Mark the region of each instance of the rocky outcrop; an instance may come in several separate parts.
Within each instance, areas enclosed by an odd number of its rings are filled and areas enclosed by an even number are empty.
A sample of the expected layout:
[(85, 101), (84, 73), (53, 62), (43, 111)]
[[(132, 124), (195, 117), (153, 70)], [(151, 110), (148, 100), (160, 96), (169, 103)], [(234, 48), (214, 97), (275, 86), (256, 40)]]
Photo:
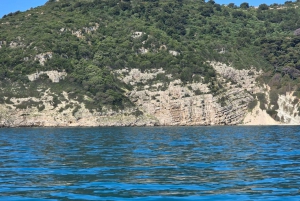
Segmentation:
[(61, 27), (60, 32), (70, 31), (72, 35), (73, 35), (81, 39), (84, 39), (85, 38), (84, 34), (91, 34), (93, 32), (97, 31), (100, 25), (98, 23), (94, 23), (94, 26), (86, 27), (81, 28), (83, 29), (76, 30), (72, 30), (69, 28), (62, 28)]
[[(140, 108), (147, 113), (152, 115), (158, 119), (160, 125), (234, 125), (240, 123), (243, 119), (247, 110), (247, 104), (253, 99), (252, 96), (240, 89), (232, 89), (226, 93), (226, 103), (222, 106), (219, 102), (220, 96), (213, 96), (212, 94), (204, 93), (209, 91), (208, 87), (203, 83), (196, 84), (192, 87), (186, 86), (181, 86), (182, 82), (178, 81), (171, 82), (167, 90), (163, 91), (148, 90), (132, 91), (129, 95), (130, 99)], [(197, 95), (196, 96), (195, 91), (199, 91), (204, 94)]]
[(63, 91), (64, 97), (64, 101), (59, 101), (59, 103), (55, 103), (55, 99), (57, 95), (51, 93), (48, 89), (41, 97), (37, 98), (33, 97), (23, 98), (11, 98), (8, 104), (0, 104), (0, 127), (64, 127), (87, 126), (95, 127), (96, 126), (152, 126), (157, 125), (157, 121), (155, 118), (148, 115), (136, 115), (136, 108), (129, 108), (125, 110), (117, 112), (109, 110), (102, 112), (91, 111), (86, 108), (84, 104), (72, 99), (69, 99), (67, 93)]
[(144, 34), (146, 33), (137, 31), (133, 33), (131, 37), (134, 38), (139, 38)]
[(262, 91), (261, 87), (258, 86), (256, 82), (256, 78), (262, 74), (262, 71), (256, 71), (256, 69), (252, 67), (249, 69), (238, 70), (233, 68), (233, 67), (227, 65), (219, 62), (209, 62), (214, 68), (216, 71), (221, 77), (238, 84), (238, 87), (241, 88), (245, 89), (253, 94), (258, 93)]
[(25, 47), (25, 44), (21, 42), (20, 42), (13, 41), (9, 43), (9, 47), (12, 48)]
[[(234, 125), (241, 124), (254, 125), (267, 124), (269, 125), (280, 124), (271, 118), (266, 111), (261, 110), (258, 105), (249, 113), (247, 105), (255, 99), (254, 93), (268, 93), (268, 91), (257, 85), (255, 80), (261, 73), (252, 68), (248, 70), (238, 70), (224, 64), (213, 62), (209, 62), (217, 72), (217, 81), (224, 87), (216, 94), (212, 93), (210, 83), (205, 83), (197, 82), (185, 84), (180, 81), (173, 78), (162, 69), (153, 69), (142, 72), (137, 69), (125, 69), (113, 71), (119, 79), (127, 84), (132, 86), (133, 90), (125, 92), (125, 94), (135, 106), (117, 112), (107, 109), (99, 112), (86, 108), (85, 104), (74, 99), (70, 99), (68, 93), (64, 92), (62, 100), (57, 94), (51, 93), (50, 89), (46, 91), (39, 97), (15, 98), (6, 99), (5, 103), (0, 105), (0, 126), (12, 127), (21, 126), (138, 126), (151, 126), (160, 125), (164, 126), (183, 125)], [(279, 96), (278, 105), (279, 105), (278, 114), (283, 124), (299, 124), (300, 121), (298, 108), (300, 104), (290, 93), (285, 96)], [(66, 77), (68, 73), (55, 71), (46, 71), (28, 75), (29, 80), (34, 81), (45, 73), (54, 82), (58, 82)], [(168, 77), (170, 82), (161, 82), (158, 77)], [(91, 98), (86, 97), (87, 100)]]
[(61, 80), (65, 78), (67, 75), (67, 73), (66, 72), (50, 71), (40, 71), (42, 72), (38, 72), (27, 76), (30, 81), (34, 81), (36, 80), (42, 75), (46, 74), (52, 82), (57, 83)]
[[(215, 68), (219, 75), (219, 80), (222, 81), (226, 89), (225, 92), (215, 95), (211, 93), (208, 84), (200, 83), (192, 83), (185, 85), (179, 80), (173, 80), (168, 84), (161, 82), (149, 85), (148, 82), (155, 79), (158, 74), (163, 74), (171, 79), (172, 75), (166, 75), (164, 69), (153, 69), (144, 73), (137, 69), (128, 70), (128, 69), (117, 71), (120, 79), (134, 87), (132, 91), (127, 94), (130, 99), (138, 108), (146, 113), (151, 115), (158, 119), (160, 125), (235, 125), (241, 123), (248, 111), (248, 103), (255, 99), (249, 94), (256, 91), (255, 79), (260, 74), (253, 69), (254, 73), (248, 73), (251, 71), (242, 71), (236, 70), (231, 67), (219, 63), (213, 62), (210, 64)], [(234, 80), (235, 84), (226, 83), (229, 79)]]
[(111, 126), (154, 126), (159, 124), (156, 119), (150, 116), (140, 116), (138, 117), (131, 113), (127, 111), (123, 113), (113, 114), (107, 114), (103, 115), (96, 113), (90, 113), (82, 104), (82, 108), (74, 114), (70, 111), (62, 113), (56, 110), (52, 111), (51, 110), (39, 111), (35, 108), (19, 110), (7, 108), (2, 105), (0, 107), (0, 127), (88, 127)]
[(47, 53), (42, 53), (35, 56), (34, 60), (37, 61), (39, 61), (40, 65), (44, 66), (46, 61), (52, 58), (53, 53), (51, 52), (45, 52)]
[(281, 122), (285, 124), (295, 125), (299, 125), (300, 123), (300, 115), (299, 117), (300, 110), (299, 112), (300, 105), (299, 101), (294, 95), (293, 97), (293, 92), (289, 93), (284, 94), (286, 95), (279, 95), (278, 102), (279, 109), (276, 111), (278, 112), (277, 115), (280, 119)]
[(146, 84), (148, 80), (150, 80), (155, 79), (158, 74), (163, 74), (166, 72), (161, 68), (159, 69), (154, 69), (143, 72), (142, 72), (138, 69), (132, 69), (130, 70), (128, 69), (117, 70), (114, 72), (118, 74), (116, 75), (119, 75), (119, 79), (120, 79), (127, 84), (129, 84), (133, 86), (137, 84), (138, 83)]
[(171, 55), (176, 56), (180, 55), (180, 53), (176, 51), (172, 50), (169, 50), (169, 52)]

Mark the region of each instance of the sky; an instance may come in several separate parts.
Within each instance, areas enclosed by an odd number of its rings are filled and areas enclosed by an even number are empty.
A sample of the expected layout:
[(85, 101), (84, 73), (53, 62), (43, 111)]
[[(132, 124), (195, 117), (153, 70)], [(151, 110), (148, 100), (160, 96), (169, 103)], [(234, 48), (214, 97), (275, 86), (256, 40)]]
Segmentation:
[[(2, 18), (2, 16), (11, 12), (15, 12), (19, 10), (21, 11), (25, 11), (31, 8), (32, 8), (43, 5), (48, 1), (46, 0), (0, 0), (0, 18)], [(263, 3), (265, 3), (269, 5), (274, 3), (283, 4), (286, 0), (238, 0), (215, 0), (215, 2), (221, 4), (225, 4), (234, 3), (239, 6), (240, 4), (244, 2), (248, 2), (251, 6), (257, 6)]]
[(31, 8), (32, 6), (32, 8), (43, 5), (49, 0), (0, 0), (0, 18), (2, 18), (2, 16), (11, 12), (15, 12), (19, 10), (21, 11), (25, 11)]

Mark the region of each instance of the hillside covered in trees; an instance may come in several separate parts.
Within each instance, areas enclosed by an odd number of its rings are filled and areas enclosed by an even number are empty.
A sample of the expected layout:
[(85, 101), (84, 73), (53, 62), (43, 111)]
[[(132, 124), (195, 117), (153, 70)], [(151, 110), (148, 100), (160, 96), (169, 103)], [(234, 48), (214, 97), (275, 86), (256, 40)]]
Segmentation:
[[(0, 19), (0, 71), (1, 103), (9, 102), (9, 97), (38, 96), (40, 91), (50, 88), (52, 92), (59, 94), (63, 90), (85, 103), (88, 108), (101, 111), (103, 107), (110, 107), (117, 110), (132, 106), (132, 102), (124, 94), (132, 89), (131, 86), (117, 79), (114, 72), (121, 69), (138, 69), (142, 71), (162, 68), (167, 74), (171, 74), (172, 78), (162, 75), (156, 77), (152, 82), (158, 81), (167, 83), (173, 80), (179, 79), (184, 83), (191, 83), (201, 81), (208, 84), (212, 93), (217, 94), (222, 91), (223, 85), (216, 80), (216, 73), (207, 61), (221, 62), (232, 66), (237, 69), (249, 69), (253, 67), (264, 72), (257, 80), (262, 84), (268, 84), (271, 88), (270, 97), (271, 103), (277, 102), (278, 94), (284, 94), (289, 91), (295, 91), (295, 96), (300, 97), (300, 30), (300, 3), (288, 1), (283, 5), (271, 5), (261, 4), (258, 8), (252, 7), (247, 3), (223, 5), (218, 4), (212, 0), (205, 2), (201, 0), (178, 0), (172, 1), (148, 0), (50, 0), (43, 6), (24, 12), (18, 12), (7, 14)], [(51, 82), (46, 75), (40, 77), (34, 82), (29, 81), (28, 75), (44, 71), (66, 72), (66, 78), (57, 83)], [(54, 100), (54, 105), (60, 102), (59, 96)], [(27, 107), (31, 103), (27, 102), (23, 107)], [(256, 96), (262, 100), (266, 97)]]

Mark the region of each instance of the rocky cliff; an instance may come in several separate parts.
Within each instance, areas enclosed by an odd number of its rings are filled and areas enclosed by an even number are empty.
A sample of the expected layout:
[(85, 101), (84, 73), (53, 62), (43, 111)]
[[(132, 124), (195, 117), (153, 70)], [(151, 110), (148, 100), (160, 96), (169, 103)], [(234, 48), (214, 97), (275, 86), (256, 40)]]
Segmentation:
[[(133, 103), (141, 110), (157, 118), (159, 125), (234, 125), (242, 123), (245, 116), (248, 110), (247, 105), (255, 99), (251, 94), (260, 89), (256, 86), (255, 79), (260, 73), (253, 69), (240, 71), (220, 63), (210, 62), (218, 73), (218, 83), (224, 87), (221, 92), (217, 94), (213, 94), (210, 89), (211, 83), (206, 84), (201, 82), (188, 84), (184, 84), (179, 80), (172, 80), (169, 84), (158, 82), (150, 86), (146, 84), (148, 79), (149, 81), (159, 74), (163, 74), (162, 69), (155, 69), (149, 72), (143, 73), (136, 69), (129, 71), (120, 71), (124, 73), (120, 75), (124, 81), (133, 85), (134, 89), (127, 93)], [(165, 75), (170, 78), (172, 75)], [(232, 77), (227, 77), (229, 73)]]
[[(132, 90), (124, 92), (134, 105), (123, 110), (115, 111), (108, 109), (98, 112), (94, 110), (89, 110), (84, 103), (72, 98), (68, 92), (63, 92), (59, 101), (57, 101), (57, 95), (49, 89), (44, 92), (41, 92), (39, 97), (28, 97), (24, 98), (12, 97), (0, 105), (0, 125), (6, 127), (57, 126), (149, 126), (161, 125), (163, 126), (184, 125), (209, 125), (268, 124), (281, 124), (274, 120), (264, 111), (257, 106), (250, 112), (248, 105), (255, 100), (255, 93), (267, 93), (265, 89), (257, 84), (256, 78), (262, 74), (251, 67), (249, 70), (237, 70), (224, 64), (215, 62), (209, 62), (217, 72), (217, 84), (223, 87), (217, 92), (212, 92), (212, 85), (215, 83), (205, 83), (203, 77), (199, 82), (187, 83), (174, 79), (162, 69), (154, 69), (143, 72), (137, 69), (128, 69), (118, 70), (114, 72), (120, 80), (132, 86)], [(299, 124), (300, 117), (295, 106), (295, 98), (290, 93), (285, 96), (280, 96), (278, 102), (279, 107), (278, 114), (283, 124)], [(52, 82), (58, 82), (65, 77), (68, 73), (53, 71), (46, 71), (28, 75), (29, 80), (33, 82), (43, 74), (48, 75)], [(163, 75), (169, 78), (169, 82), (161, 82), (157, 77)]]
[[(136, 109), (132, 108), (117, 112), (109, 110), (103, 113), (90, 110), (86, 108), (84, 104), (69, 98), (67, 92), (62, 92), (65, 99), (55, 106), (54, 100), (57, 96), (48, 90), (39, 98), (32, 97), (24, 98), (10, 98), (11, 103), (7, 104), (0, 104), (0, 126), (3, 127), (73, 127), (80, 126), (80, 127), (89, 126), (153, 126), (157, 124), (157, 120), (155, 118), (148, 115), (136, 115)], [(27, 104), (26, 108), (21, 106)]]

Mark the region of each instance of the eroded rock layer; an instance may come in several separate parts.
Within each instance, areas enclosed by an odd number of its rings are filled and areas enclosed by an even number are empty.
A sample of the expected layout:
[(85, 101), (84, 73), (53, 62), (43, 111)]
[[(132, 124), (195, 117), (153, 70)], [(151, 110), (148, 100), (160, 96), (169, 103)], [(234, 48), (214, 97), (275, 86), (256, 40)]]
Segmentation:
[[(264, 111), (260, 110), (258, 106), (252, 111), (249, 111), (248, 104), (256, 99), (253, 94), (260, 93), (268, 93), (263, 88), (258, 86), (255, 80), (261, 73), (252, 68), (248, 70), (237, 70), (224, 64), (215, 62), (209, 62), (217, 72), (217, 82), (224, 87), (217, 92), (212, 92), (211, 87), (212, 83), (204, 83), (203, 80), (198, 82), (184, 84), (182, 81), (174, 79), (162, 69), (154, 69), (143, 72), (137, 69), (127, 69), (119, 70), (114, 72), (120, 80), (132, 86), (132, 90), (125, 93), (134, 105), (123, 110), (115, 111), (108, 109), (101, 112), (88, 109), (85, 104), (69, 96), (68, 92), (63, 92), (63, 99), (57, 103), (57, 95), (52, 93), (50, 89), (40, 94), (40, 97), (32, 97), (22, 98), (12, 97), (4, 103), (0, 104), (0, 126), (9, 127), (16, 127), (23, 126), (27, 127), (36, 126), (52, 127), (59, 126), (152, 126), (160, 125), (162, 126), (183, 125), (226, 125), (249, 124), (255, 123), (257, 118), (261, 118), (260, 114), (269, 115)], [(279, 105), (278, 114), (282, 119), (283, 123), (298, 124), (299, 120), (298, 112), (292, 104), (296, 99), (290, 94), (286, 96), (280, 96), (278, 101)], [(33, 82), (42, 74), (47, 74), (53, 82), (58, 82), (68, 74), (61, 72), (54, 72), (42, 72), (27, 76)], [(161, 74), (167, 77), (171, 82), (162, 82), (156, 79)], [(273, 120), (272, 124), (280, 123)]]

